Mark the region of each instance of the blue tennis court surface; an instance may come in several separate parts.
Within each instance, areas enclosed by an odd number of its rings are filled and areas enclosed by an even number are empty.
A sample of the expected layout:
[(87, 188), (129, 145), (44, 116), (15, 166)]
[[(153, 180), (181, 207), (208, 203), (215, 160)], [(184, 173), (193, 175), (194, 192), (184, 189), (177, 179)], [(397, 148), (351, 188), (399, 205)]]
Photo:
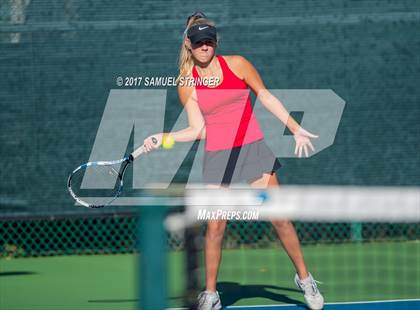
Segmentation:
[[(392, 310), (396, 309), (401, 310), (420, 310), (420, 299), (416, 299), (412, 300), (400, 300), (384, 301), (362, 302), (340, 303), (335, 303), (325, 304), (324, 309), (327, 310)], [(284, 310), (308, 309), (305, 305), (285, 305), (245, 306), (236, 306), (228, 307), (225, 309), (255, 310), (271, 310), (275, 309)]]

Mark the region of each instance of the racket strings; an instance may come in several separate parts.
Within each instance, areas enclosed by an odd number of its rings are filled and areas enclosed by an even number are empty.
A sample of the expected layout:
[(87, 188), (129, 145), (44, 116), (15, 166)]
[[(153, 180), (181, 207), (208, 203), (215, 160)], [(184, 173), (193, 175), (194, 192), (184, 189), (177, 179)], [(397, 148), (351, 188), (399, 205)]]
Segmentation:
[(96, 205), (101, 205), (110, 203), (117, 196), (120, 194), (122, 185), (122, 177), (117, 166), (107, 165), (92, 165), (79, 170), (72, 175), (71, 182), (71, 189), (75, 195), (75, 196), (89, 204)]

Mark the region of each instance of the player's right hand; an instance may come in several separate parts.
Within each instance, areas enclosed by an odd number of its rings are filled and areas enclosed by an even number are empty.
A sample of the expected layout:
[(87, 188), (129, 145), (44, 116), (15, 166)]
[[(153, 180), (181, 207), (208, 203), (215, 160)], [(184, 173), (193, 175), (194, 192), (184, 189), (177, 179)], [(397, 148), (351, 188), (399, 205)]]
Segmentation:
[(143, 143), (144, 149), (144, 153), (146, 153), (146, 154), (154, 150), (159, 148), (162, 143), (162, 141), (163, 133), (159, 133), (150, 136), (145, 139)]

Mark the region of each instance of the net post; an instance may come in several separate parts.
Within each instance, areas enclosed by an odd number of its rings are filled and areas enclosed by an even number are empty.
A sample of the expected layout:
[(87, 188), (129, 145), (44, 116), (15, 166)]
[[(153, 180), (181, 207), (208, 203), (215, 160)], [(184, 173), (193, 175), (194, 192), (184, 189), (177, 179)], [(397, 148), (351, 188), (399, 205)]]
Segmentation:
[(138, 289), (138, 294), (139, 298), (138, 309), (145, 310), (162, 310), (167, 308), (167, 255), (166, 232), (163, 225), (165, 216), (167, 211), (165, 207), (154, 205), (140, 206), (138, 222), (138, 239), (139, 259), (138, 266), (140, 274), (140, 281)]
[(199, 243), (201, 242), (200, 237), (200, 226), (197, 222), (196, 224), (186, 227), (184, 231), (185, 249), (186, 256), (185, 263), (185, 271), (187, 276), (186, 281), (186, 287), (185, 302), (187, 309), (192, 310), (196, 310), (198, 306), (197, 301), (197, 297), (200, 290), (200, 265), (199, 261), (200, 257), (199, 253), (200, 249)]
[(362, 232), (362, 223), (358, 222), (352, 222), (351, 225), (351, 240), (356, 242), (360, 242), (363, 241)]

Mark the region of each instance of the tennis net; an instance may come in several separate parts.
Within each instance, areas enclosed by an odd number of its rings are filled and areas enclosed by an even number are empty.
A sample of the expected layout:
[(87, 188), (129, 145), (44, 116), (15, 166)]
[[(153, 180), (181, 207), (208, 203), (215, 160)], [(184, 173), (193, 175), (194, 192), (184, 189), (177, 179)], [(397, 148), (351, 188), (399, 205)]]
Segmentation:
[[(197, 294), (205, 288), (204, 246), (207, 220), (228, 220), (222, 247), (222, 257), (217, 284), (223, 306), (295, 304), (303, 303), (303, 296), (294, 284), (295, 268), (281, 245), (288, 242), (287, 230), (280, 230), (286, 218), (293, 223), (300, 241), (307, 268), (316, 279), (323, 283), (318, 285), (327, 303), (380, 301), (414, 299), (420, 297), (420, 224), (420, 192), (418, 187), (397, 187), (284, 186), (268, 190), (244, 188), (216, 189), (192, 189), (185, 192), (185, 212), (173, 214), (167, 217), (165, 224), (168, 230), (173, 233), (185, 232), (185, 254), (186, 267), (183, 281), (171, 280), (180, 283), (185, 283), (185, 299), (182, 305), (194, 308)], [(278, 234), (283, 234), (282, 243), (277, 238)], [(270, 221), (275, 221), (277, 226), (271, 225)], [(169, 304), (180, 307), (180, 303)]]

